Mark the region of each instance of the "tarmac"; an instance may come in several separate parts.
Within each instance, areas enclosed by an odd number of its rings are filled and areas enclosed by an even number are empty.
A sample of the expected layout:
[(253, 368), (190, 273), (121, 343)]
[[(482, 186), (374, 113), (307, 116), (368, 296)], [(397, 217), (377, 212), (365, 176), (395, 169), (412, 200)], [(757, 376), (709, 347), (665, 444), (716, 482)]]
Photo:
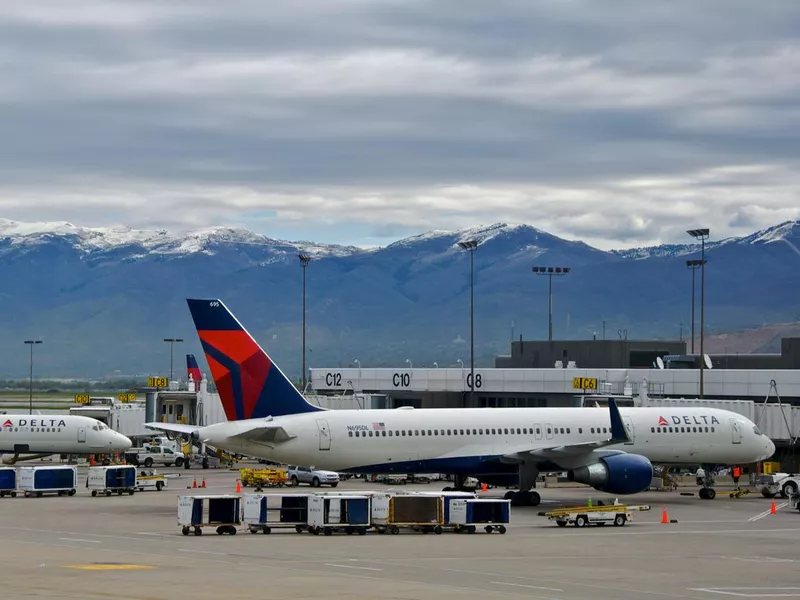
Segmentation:
[[(177, 521), (177, 496), (193, 493), (234, 493), (238, 473), (225, 470), (162, 470), (177, 475), (166, 490), (92, 498), (84, 486), (85, 469), (74, 497), (0, 498), (0, 562), (3, 566), (2, 598), (108, 598), (130, 600), (293, 598), (433, 599), (522, 597), (545, 600), (639, 600), (753, 598), (800, 598), (800, 557), (797, 552), (800, 513), (776, 498), (777, 514), (770, 514), (771, 502), (757, 494), (730, 499), (719, 486), (716, 500), (707, 501), (675, 491), (649, 492), (619, 499), (626, 503), (652, 505), (651, 512), (633, 512), (633, 520), (623, 527), (560, 528), (537, 513), (561, 506), (576, 506), (614, 498), (587, 488), (539, 488), (544, 500), (539, 507), (514, 507), (507, 534), (427, 535), (418, 533), (316, 536), (280, 529), (269, 535), (251, 534), (241, 528), (236, 536), (218, 535), (208, 527), (202, 536), (182, 536)], [(385, 490), (390, 488), (360, 480), (342, 482), (337, 490)], [(195, 476), (206, 479), (207, 489), (187, 490)], [(407, 488), (439, 490), (443, 483), (436, 482)], [(491, 489), (480, 496), (501, 496), (505, 489)], [(661, 524), (663, 509), (675, 523)], [(307, 492), (303, 486), (281, 492)]]

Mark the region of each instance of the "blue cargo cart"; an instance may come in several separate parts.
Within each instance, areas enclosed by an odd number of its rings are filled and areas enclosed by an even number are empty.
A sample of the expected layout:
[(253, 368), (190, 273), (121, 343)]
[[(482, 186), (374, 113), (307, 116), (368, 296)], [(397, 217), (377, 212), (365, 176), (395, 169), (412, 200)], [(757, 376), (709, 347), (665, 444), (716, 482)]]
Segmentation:
[(126, 492), (130, 495), (134, 495), (137, 483), (136, 472), (136, 467), (132, 465), (115, 465), (113, 466), (95, 466), (89, 468), (86, 483), (86, 487), (91, 490), (91, 494), (94, 498), (99, 494), (104, 494), (110, 497), (115, 491), (119, 496)]
[(268, 534), (275, 528), (294, 528), (297, 533), (301, 533), (308, 528), (308, 507), (310, 494), (266, 494), (259, 493), (244, 495), (243, 520), (244, 526), (252, 533), (260, 533)]
[(475, 533), (478, 526), (483, 526), (487, 534), (496, 531), (502, 534), (506, 533), (506, 526), (510, 521), (510, 510), (511, 500), (482, 498), (478, 499), (453, 499), (450, 508), (450, 520), (456, 532)]
[(308, 531), (315, 535), (323, 534), (329, 537), (333, 532), (342, 530), (349, 535), (356, 533), (360, 535), (365, 535), (371, 523), (371, 497), (363, 495), (328, 494), (314, 494), (309, 497), (308, 512)]
[(191, 495), (179, 497), (178, 514), (178, 522), (182, 529), (182, 534), (188, 536), (192, 530), (196, 536), (202, 535), (202, 527), (216, 527), (217, 534), (221, 535), (227, 533), (234, 536), (237, 532), (237, 527), (241, 526), (241, 496), (235, 495)]
[(25, 497), (35, 496), (40, 497), (45, 493), (55, 493), (60, 496), (67, 495), (71, 496), (75, 495), (77, 486), (77, 467), (65, 465), (53, 466), (19, 467), (19, 489), (23, 492)]
[(0, 497), (10, 496), (11, 497), (16, 497), (17, 493), (17, 470), (11, 466), (6, 468), (0, 468)]

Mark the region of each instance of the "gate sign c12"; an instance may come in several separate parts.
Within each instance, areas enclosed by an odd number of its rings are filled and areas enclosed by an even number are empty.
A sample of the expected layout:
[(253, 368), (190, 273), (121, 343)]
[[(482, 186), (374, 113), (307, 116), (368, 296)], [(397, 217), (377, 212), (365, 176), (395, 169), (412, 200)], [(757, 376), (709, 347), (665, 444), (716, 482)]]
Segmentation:
[(585, 378), (577, 377), (573, 379), (573, 389), (590, 390), (597, 390), (597, 386), (598, 382), (597, 378)]

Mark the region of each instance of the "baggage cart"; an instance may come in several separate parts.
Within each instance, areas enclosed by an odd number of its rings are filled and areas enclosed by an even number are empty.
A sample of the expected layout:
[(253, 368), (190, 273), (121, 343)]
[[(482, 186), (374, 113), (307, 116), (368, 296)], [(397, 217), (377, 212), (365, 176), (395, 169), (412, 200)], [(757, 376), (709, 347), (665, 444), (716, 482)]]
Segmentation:
[(457, 533), (466, 532), (471, 534), (475, 533), (478, 526), (483, 526), (485, 531), (489, 533), (496, 531), (503, 535), (506, 531), (506, 526), (510, 521), (510, 510), (511, 500), (500, 499), (476, 498), (472, 499), (466, 498), (455, 498), (451, 501), (450, 510), (450, 523)]
[(149, 489), (159, 491), (167, 487), (168, 481), (164, 474), (160, 474), (154, 470), (140, 470), (137, 475), (136, 480), (136, 489), (139, 491), (143, 491)]
[(313, 494), (309, 497), (308, 508), (308, 531), (315, 535), (323, 534), (329, 537), (335, 531), (342, 530), (349, 535), (355, 533), (365, 535), (370, 525), (370, 496), (360, 495), (330, 494), (321, 495)]
[(372, 495), (371, 508), (371, 525), (380, 535), (388, 532), (392, 534), (398, 534), (401, 528), (407, 528), (426, 533), (441, 534), (444, 514), (444, 502), (442, 496), (431, 494), (393, 494), (386, 493)]
[(95, 497), (99, 494), (104, 494), (110, 497), (115, 491), (119, 496), (126, 492), (130, 495), (134, 495), (136, 484), (136, 467), (132, 465), (117, 465), (115, 466), (97, 466), (89, 467), (86, 482), (86, 487), (91, 490), (91, 496)]
[(10, 496), (15, 498), (17, 494), (17, 472), (16, 468), (10, 467), (0, 467), (0, 497)]
[(235, 495), (189, 495), (179, 496), (178, 513), (178, 523), (181, 527), (183, 535), (188, 536), (191, 530), (197, 536), (201, 535), (203, 527), (216, 527), (217, 534), (221, 535), (225, 533), (232, 535), (237, 534), (237, 527), (241, 525), (241, 517), (240, 506), (241, 496)]
[(308, 509), (310, 494), (248, 494), (244, 496), (243, 523), (251, 533), (261, 532), (268, 535), (274, 528), (294, 528), (297, 533), (301, 533), (308, 528)]
[(456, 499), (475, 499), (478, 497), (476, 493), (472, 492), (450, 491), (432, 492), (434, 491), (411, 491), (409, 492), (402, 492), (404, 493), (416, 495), (431, 495), (441, 497), (443, 501), (443, 521), (442, 525), (446, 527), (452, 527), (453, 525), (450, 519), (450, 509), (452, 501)]
[(570, 507), (561, 508), (539, 514), (555, 521), (559, 527), (566, 527), (569, 523), (579, 527), (583, 527), (593, 524), (601, 527), (611, 522), (615, 526), (623, 526), (632, 519), (632, 511), (649, 511), (651, 507), (647, 505), (638, 505), (634, 506), (621, 504), (616, 501), (611, 504), (600, 504), (592, 506)]
[(25, 497), (35, 496), (40, 497), (45, 493), (55, 493), (60, 496), (67, 495), (71, 496), (75, 495), (77, 486), (77, 466), (71, 465), (50, 466), (19, 467), (19, 487)]

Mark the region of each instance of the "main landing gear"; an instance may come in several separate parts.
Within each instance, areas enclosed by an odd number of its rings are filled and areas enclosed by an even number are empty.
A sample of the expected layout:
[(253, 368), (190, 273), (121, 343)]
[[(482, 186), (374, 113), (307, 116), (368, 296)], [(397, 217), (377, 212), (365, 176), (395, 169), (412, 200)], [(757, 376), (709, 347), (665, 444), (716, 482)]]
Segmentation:
[(503, 499), (511, 500), (511, 506), (538, 506), (541, 502), (541, 497), (538, 492), (531, 490), (529, 491), (522, 491), (516, 492), (512, 491), (506, 492)]

